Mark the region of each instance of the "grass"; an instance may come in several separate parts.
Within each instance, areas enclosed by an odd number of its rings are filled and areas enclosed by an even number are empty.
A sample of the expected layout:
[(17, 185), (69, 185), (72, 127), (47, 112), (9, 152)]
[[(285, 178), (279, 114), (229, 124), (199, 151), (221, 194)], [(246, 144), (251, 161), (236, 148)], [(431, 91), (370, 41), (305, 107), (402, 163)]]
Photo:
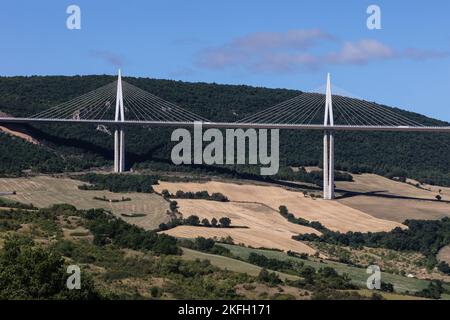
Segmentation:
[[(424, 298), (407, 295), (398, 294), (394, 293), (390, 293), (377, 291), (377, 293), (381, 294), (385, 300), (393, 300), (397, 301), (404, 300), (429, 300), (425, 298)], [(362, 289), (357, 291), (360, 295), (367, 297), (371, 297), (374, 292), (373, 290), (366, 289)]]
[[(366, 282), (369, 274), (367, 274), (365, 269), (354, 267), (337, 262), (327, 261), (321, 262), (301, 259), (296, 257), (292, 257), (283, 252), (259, 249), (253, 249), (240, 246), (224, 244), (218, 244), (228, 249), (229, 249), (232, 254), (243, 259), (247, 259), (250, 253), (253, 252), (271, 258), (282, 260), (300, 261), (316, 269), (319, 269), (327, 266), (335, 269), (340, 274), (347, 273), (350, 277), (355, 285), (362, 287), (366, 287)], [(382, 281), (393, 283), (395, 291), (402, 293), (408, 291), (413, 293), (424, 289), (428, 287), (430, 281), (412, 278), (409, 278), (397, 275), (382, 272)], [(449, 289), (450, 289), (450, 285), (448, 284), (443, 285)]]
[[(182, 248), (183, 252), (182, 258), (186, 260), (194, 260), (198, 259), (203, 260), (209, 260), (211, 264), (222, 269), (228, 269), (226, 270), (242, 273), (246, 273), (251, 276), (258, 276), (262, 268), (246, 262), (222, 256), (197, 251), (185, 248)], [(281, 279), (297, 280), (300, 277), (279, 272), (271, 271), (278, 274)]]

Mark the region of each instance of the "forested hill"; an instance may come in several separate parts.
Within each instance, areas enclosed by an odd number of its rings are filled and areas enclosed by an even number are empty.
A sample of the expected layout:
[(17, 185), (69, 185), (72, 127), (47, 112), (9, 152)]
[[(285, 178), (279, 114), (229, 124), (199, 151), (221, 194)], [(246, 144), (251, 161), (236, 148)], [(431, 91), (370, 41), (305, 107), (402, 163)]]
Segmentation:
[[(336, 160), (338, 168), (356, 172), (372, 172), (384, 175), (399, 176), (407, 176), (435, 184), (450, 185), (450, 134), (414, 133), (371, 133), (341, 132), (336, 134)], [(86, 169), (92, 166), (110, 165), (113, 144), (112, 137), (106, 133), (97, 131), (95, 126), (63, 125), (21, 126), (42, 143), (38, 146), (0, 134), (0, 173), (17, 173), (24, 169), (48, 172)], [(281, 89), (273, 89), (239, 86), (184, 82), (143, 78), (123, 78), (128, 82), (154, 94), (214, 121), (235, 121), (298, 95), (300, 91)], [(35, 77), (0, 77), (0, 111), (15, 116), (28, 116), (71, 99), (115, 80), (114, 76)], [(171, 146), (169, 129), (132, 128), (127, 131), (127, 150), (129, 165), (141, 166), (163, 164), (169, 163)], [(281, 131), (280, 157), (282, 166), (320, 165), (322, 157), (322, 140), (320, 132), (295, 131)], [(431, 125), (439, 125), (443, 123), (408, 111), (395, 110), (412, 119)]]

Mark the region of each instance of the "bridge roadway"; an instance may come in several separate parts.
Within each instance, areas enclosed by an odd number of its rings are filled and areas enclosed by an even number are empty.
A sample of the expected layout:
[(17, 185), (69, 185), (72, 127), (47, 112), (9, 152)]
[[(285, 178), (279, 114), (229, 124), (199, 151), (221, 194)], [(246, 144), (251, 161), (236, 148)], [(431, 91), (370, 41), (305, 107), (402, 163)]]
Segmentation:
[(233, 123), (219, 122), (176, 122), (154, 121), (135, 121), (127, 120), (123, 121), (107, 120), (87, 120), (65, 119), (48, 119), (26, 118), (0, 117), (0, 124), (39, 123), (46, 123), (91, 124), (114, 126), (120, 126), (118, 127), (141, 125), (155, 127), (192, 127), (196, 124), (201, 124), (203, 128), (210, 128), (251, 129), (276, 129), (299, 130), (313, 130), (352, 131), (375, 131), (398, 132), (433, 132), (450, 133), (450, 126), (435, 127), (421, 126), (380, 126), (338, 125), (300, 124), (275, 124), (253, 123), (241, 123), (237, 122)]

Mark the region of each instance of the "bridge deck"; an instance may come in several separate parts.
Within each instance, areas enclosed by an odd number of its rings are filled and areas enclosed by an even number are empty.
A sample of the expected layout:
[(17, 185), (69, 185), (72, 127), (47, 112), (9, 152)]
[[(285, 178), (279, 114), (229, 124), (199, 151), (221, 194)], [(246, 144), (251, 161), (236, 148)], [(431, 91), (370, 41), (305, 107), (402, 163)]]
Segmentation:
[(196, 124), (201, 124), (205, 128), (232, 128), (236, 129), (240, 128), (245, 129), (277, 129), (300, 130), (313, 130), (354, 131), (380, 131), (403, 132), (450, 132), (450, 126), (436, 127), (420, 126), (364, 126), (340, 125), (328, 126), (324, 125), (290, 124), (240, 123), (214, 122), (176, 122), (154, 121), (133, 121), (127, 120), (118, 122), (114, 120), (87, 120), (65, 119), (47, 119), (25, 118), (16, 118), (10, 117), (4, 118), (0, 117), (0, 124), (17, 123), (56, 123), (79, 124), (100, 124), (112, 126), (133, 126), (140, 125), (156, 127), (192, 127)]

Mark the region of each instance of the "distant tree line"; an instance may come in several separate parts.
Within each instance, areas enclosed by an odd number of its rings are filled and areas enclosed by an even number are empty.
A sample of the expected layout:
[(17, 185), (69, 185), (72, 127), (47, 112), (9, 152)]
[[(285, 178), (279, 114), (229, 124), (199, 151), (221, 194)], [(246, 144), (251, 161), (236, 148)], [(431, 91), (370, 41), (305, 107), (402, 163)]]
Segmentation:
[(194, 240), (190, 240), (186, 239), (180, 240), (180, 245), (183, 247), (189, 248), (191, 249), (209, 253), (221, 255), (226, 256), (231, 256), (230, 250), (224, 247), (217, 245), (216, 246), (216, 241), (213, 239), (201, 237), (198, 237)]
[(107, 196), (99, 197), (96, 196), (92, 198), (95, 200), (97, 200), (107, 202), (115, 203), (122, 202), (127, 202), (132, 200), (131, 198), (127, 197), (123, 197), (120, 199), (109, 199), (105, 197)]
[(152, 186), (158, 184), (159, 178), (158, 176), (150, 175), (124, 174), (101, 174), (89, 173), (87, 174), (73, 176), (71, 178), (91, 183), (88, 185), (83, 185), (79, 186), (79, 189), (84, 190), (107, 190), (113, 192), (133, 192), (152, 193), (154, 191)]
[(215, 193), (209, 194), (208, 191), (186, 192), (179, 190), (174, 194), (172, 194), (166, 189), (164, 189), (161, 193), (164, 198), (167, 199), (194, 199), (207, 200), (223, 202), (228, 202), (229, 200), (228, 198), (221, 193)]
[(321, 224), (321, 223), (317, 221), (313, 221), (311, 222), (307, 220), (302, 218), (296, 217), (291, 213), (289, 213), (288, 208), (285, 206), (280, 206), (279, 209), (280, 214), (290, 222), (296, 224), (313, 228), (317, 230), (322, 232), (324, 231), (328, 231), (328, 229)]
[(169, 222), (160, 224), (158, 230), (166, 230), (174, 228), (181, 225), (196, 226), (200, 226), (214, 228), (231, 228), (231, 219), (227, 217), (222, 217), (218, 220), (213, 217), (210, 222), (207, 218), (201, 219), (195, 215), (191, 215), (184, 219), (179, 218), (177, 219), (173, 219)]

